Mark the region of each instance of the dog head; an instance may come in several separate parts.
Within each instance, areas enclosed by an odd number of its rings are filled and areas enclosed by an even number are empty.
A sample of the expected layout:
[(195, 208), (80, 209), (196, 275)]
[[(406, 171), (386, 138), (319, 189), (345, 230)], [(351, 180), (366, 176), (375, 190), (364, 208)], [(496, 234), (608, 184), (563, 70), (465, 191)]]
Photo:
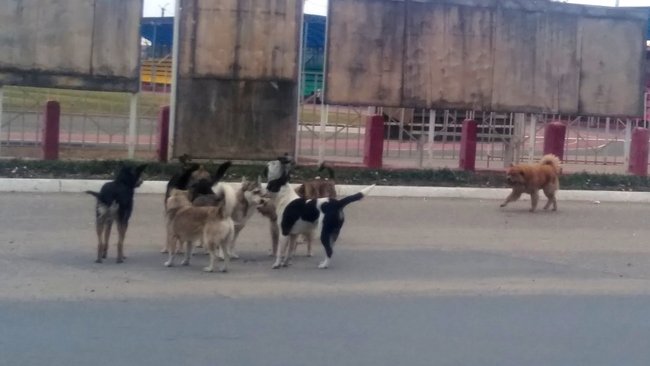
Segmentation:
[(506, 181), (508, 185), (512, 186), (525, 185), (526, 181), (525, 173), (522, 167), (518, 165), (513, 165), (508, 168), (506, 175)]
[(261, 176), (255, 181), (249, 180), (244, 177), (242, 180), (240, 189), (243, 194), (245, 200), (250, 204), (259, 205), (264, 199), (264, 190), (261, 181)]
[(188, 191), (176, 189), (171, 189), (170, 194), (166, 202), (166, 209), (168, 213), (173, 210), (178, 210), (179, 208), (191, 206), (192, 204), (190, 200)]
[(120, 182), (131, 188), (135, 188), (139, 187), (143, 183), (143, 179), (142, 174), (148, 165), (146, 164), (135, 166), (122, 166), (119, 171), (115, 180)]
[(287, 153), (285, 155), (276, 159), (269, 161), (264, 169), (263, 176), (265, 176), (269, 182), (280, 178), (284, 175), (289, 175), (293, 170), (295, 166), (295, 161)]

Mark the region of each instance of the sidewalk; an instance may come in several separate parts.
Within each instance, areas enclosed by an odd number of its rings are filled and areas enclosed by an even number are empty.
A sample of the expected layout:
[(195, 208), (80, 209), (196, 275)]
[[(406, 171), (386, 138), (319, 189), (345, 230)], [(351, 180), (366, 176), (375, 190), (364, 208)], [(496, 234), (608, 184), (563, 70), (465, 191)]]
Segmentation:
[[(376, 197), (405, 198), (446, 198), (496, 200), (503, 200), (511, 190), (507, 188), (484, 188), (450, 187), (382, 186), (377, 186), (369, 195)], [(39, 193), (79, 193), (89, 190), (99, 190), (105, 180), (42, 179), (24, 179), (0, 178), (0, 192)], [(576, 201), (585, 201), (597, 203), (604, 202), (635, 203), (650, 203), (650, 192), (591, 191), (565, 190), (558, 193), (559, 200)], [(135, 191), (140, 194), (165, 194), (167, 181), (146, 181)], [(337, 191), (343, 196), (355, 193), (365, 186), (353, 185), (337, 185)], [(529, 196), (523, 196), (521, 200), (528, 200)], [(237, 187), (240, 183), (230, 183)]]

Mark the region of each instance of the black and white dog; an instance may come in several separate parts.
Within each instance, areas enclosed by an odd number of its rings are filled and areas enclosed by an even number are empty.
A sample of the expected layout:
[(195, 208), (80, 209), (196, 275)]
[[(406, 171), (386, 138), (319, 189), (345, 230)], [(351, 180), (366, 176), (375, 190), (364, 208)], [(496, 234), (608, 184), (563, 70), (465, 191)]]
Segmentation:
[(318, 234), (327, 256), (319, 265), (320, 269), (328, 268), (333, 252), (334, 246), (344, 223), (344, 215), (343, 210), (348, 204), (361, 200), (376, 186), (374, 185), (365, 188), (358, 193), (346, 197), (339, 200), (330, 198), (308, 199), (301, 198), (289, 184), (290, 172), (294, 162), (286, 156), (267, 163), (266, 171), (268, 178), (267, 190), (266, 194), (275, 206), (280, 230), (280, 245), (276, 254), (276, 260), (272, 268), (277, 268), (287, 266), (295, 249), (297, 236), (303, 234), (309, 241)]

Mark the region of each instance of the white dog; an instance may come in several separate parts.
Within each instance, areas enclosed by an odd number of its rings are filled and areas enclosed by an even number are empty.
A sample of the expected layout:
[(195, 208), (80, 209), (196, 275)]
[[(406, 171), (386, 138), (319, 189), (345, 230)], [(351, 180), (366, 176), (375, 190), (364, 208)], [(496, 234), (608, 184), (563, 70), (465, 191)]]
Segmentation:
[(344, 223), (343, 209), (349, 204), (365, 197), (375, 186), (370, 186), (353, 195), (338, 199), (325, 198), (315, 199), (302, 199), (289, 184), (289, 176), (293, 161), (287, 157), (282, 157), (267, 163), (267, 169), (268, 181), (266, 194), (275, 206), (280, 230), (280, 246), (277, 251), (276, 258), (273, 268), (278, 268), (282, 266), (287, 266), (295, 249), (297, 235), (304, 235), (309, 242), (315, 235), (319, 236), (326, 253), (326, 257), (319, 265), (320, 269), (328, 268), (333, 252), (333, 248)]

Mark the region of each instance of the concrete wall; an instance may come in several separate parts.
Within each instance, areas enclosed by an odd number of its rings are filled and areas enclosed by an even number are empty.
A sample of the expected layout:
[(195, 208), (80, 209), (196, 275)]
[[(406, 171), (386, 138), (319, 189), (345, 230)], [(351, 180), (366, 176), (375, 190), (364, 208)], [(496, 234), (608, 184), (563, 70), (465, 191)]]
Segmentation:
[(296, 108), (300, 23), (302, 11), (302, 0), (181, 0), (182, 10), (180, 21), (179, 76), (173, 156), (188, 154), (198, 158), (264, 159), (295, 150)]
[(137, 91), (139, 82), (140, 22), (142, 11), (142, 0), (2, 0), (0, 4), (0, 84), (112, 91)]
[(329, 12), (326, 102), (333, 104), (396, 106), (419, 108), (449, 108), (521, 112), (536, 112), (599, 115), (641, 115), (642, 105), (643, 63), (647, 22), (645, 13), (622, 9), (573, 5), (544, 1), (516, 0), (331, 0)]

